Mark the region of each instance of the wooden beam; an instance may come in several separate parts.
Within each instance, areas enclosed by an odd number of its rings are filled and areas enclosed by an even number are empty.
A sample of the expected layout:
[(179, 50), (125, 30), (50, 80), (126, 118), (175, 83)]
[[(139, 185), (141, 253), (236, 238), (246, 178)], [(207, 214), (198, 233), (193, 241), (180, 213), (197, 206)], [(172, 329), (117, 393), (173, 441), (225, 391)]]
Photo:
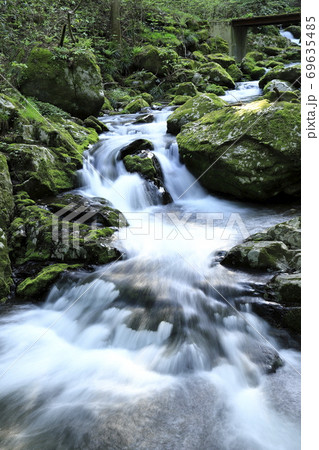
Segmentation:
[(282, 24), (297, 23), (301, 21), (301, 13), (294, 13), (290, 14), (285, 14), (266, 16), (262, 16), (240, 19), (235, 19), (230, 22), (233, 27), (245, 27), (261, 25), (271, 25)]

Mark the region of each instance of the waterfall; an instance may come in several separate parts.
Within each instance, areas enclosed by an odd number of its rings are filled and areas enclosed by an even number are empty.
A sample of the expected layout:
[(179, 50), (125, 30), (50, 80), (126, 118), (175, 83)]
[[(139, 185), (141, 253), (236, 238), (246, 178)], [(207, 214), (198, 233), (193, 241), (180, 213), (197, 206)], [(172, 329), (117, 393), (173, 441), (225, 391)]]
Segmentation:
[[(43, 306), (22, 306), (1, 317), (0, 338), (0, 399), (1, 415), (0, 440), (4, 449), (177, 449), (207, 449), (296, 450), (300, 447), (299, 386), (300, 355), (297, 350), (282, 347), (270, 325), (250, 311), (254, 293), (249, 283), (258, 280), (258, 275), (244, 275), (218, 265), (218, 254), (243, 239), (243, 228), (250, 233), (284, 220), (284, 216), (278, 217), (278, 210), (210, 196), (180, 162), (176, 140), (166, 133), (166, 121), (172, 109), (165, 108), (161, 111), (152, 111), (154, 122), (147, 124), (135, 124), (136, 115), (102, 117), (110, 129), (86, 155), (80, 176), (83, 184), (79, 192), (88, 197), (104, 197), (125, 214), (131, 226), (119, 230), (117, 244), (127, 258), (89, 272), (82, 272), (63, 277), (50, 291)], [(163, 173), (164, 183), (174, 202), (164, 206), (149, 191), (146, 180), (136, 173), (129, 173), (118, 156), (121, 149), (135, 140), (143, 138), (151, 142)]]

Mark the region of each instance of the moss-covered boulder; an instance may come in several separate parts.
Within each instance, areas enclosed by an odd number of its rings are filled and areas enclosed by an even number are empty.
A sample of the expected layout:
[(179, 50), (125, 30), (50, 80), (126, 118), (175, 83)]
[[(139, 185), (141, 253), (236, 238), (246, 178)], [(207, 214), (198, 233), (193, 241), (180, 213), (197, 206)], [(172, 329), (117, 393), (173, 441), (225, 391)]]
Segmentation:
[(220, 64), (223, 68), (227, 69), (230, 66), (236, 64), (236, 63), (235, 59), (228, 55), (221, 53), (215, 53), (213, 54), (209, 54), (207, 57), (208, 60)]
[(12, 275), (11, 264), (9, 256), (9, 252), (7, 243), (7, 239), (5, 231), (0, 227), (0, 303), (5, 302), (7, 297), (10, 293), (11, 286), (13, 282), (12, 281)]
[(123, 162), (127, 171), (131, 173), (137, 173), (146, 180), (145, 189), (152, 198), (154, 204), (167, 204), (172, 202), (172, 198), (164, 184), (164, 179), (161, 167), (159, 162), (155, 155), (151, 151), (143, 150), (131, 155), (124, 156)]
[(238, 268), (275, 271), (281, 270), (283, 271), (287, 269), (289, 265), (288, 262), (290, 255), (289, 251), (285, 244), (279, 241), (265, 241), (255, 242), (251, 240), (232, 248), (223, 259), (222, 264), (228, 266), (232, 266)]
[(119, 151), (118, 158), (119, 160), (124, 159), (124, 157), (128, 155), (132, 155), (144, 150), (153, 150), (154, 148), (153, 144), (149, 141), (145, 139), (138, 139), (133, 141), (129, 144), (124, 147)]
[(12, 173), (12, 177), (14, 184), (15, 190), (23, 190), (27, 192), (34, 198), (45, 197), (53, 194), (57, 194), (60, 191), (70, 189), (74, 186), (76, 165), (70, 171), (70, 166), (62, 163), (52, 150), (42, 146), (23, 144), (12, 144), (7, 147), (9, 163)]
[(225, 89), (220, 86), (219, 86), (215, 84), (209, 84), (205, 86), (205, 91), (208, 93), (212, 93), (218, 96), (222, 96), (225, 95)]
[(189, 100), (182, 106), (176, 109), (173, 114), (169, 116), (167, 123), (167, 128), (168, 132), (173, 134), (177, 134), (181, 131), (182, 126), (190, 122), (195, 121), (199, 119), (208, 113), (218, 109), (222, 108), (228, 104), (214, 94), (200, 94), (195, 97)]
[(220, 53), (228, 55), (229, 53), (229, 44), (225, 40), (220, 37), (210, 37), (207, 42), (211, 49), (211, 53)]
[(227, 253), (221, 262), (224, 266), (248, 271), (255, 270), (266, 272), (279, 272), (269, 280), (266, 275), (264, 284), (251, 285), (264, 299), (260, 299), (252, 304), (253, 311), (260, 315), (274, 326), (278, 328), (285, 328), (297, 338), (300, 331), (300, 318), (301, 284), (300, 268), (301, 222), (300, 217), (295, 217), (290, 220), (273, 226), (262, 232), (251, 235), (241, 244), (234, 247)]
[(262, 201), (284, 194), (296, 196), (300, 194), (300, 105), (283, 102), (272, 104), (266, 100), (260, 100), (246, 105), (223, 108), (206, 115), (200, 120), (190, 123), (183, 128), (177, 139), (181, 156), (186, 165), (195, 177), (200, 177), (201, 184), (212, 192), (218, 192), (230, 194), (238, 198)]
[(179, 58), (177, 53), (173, 50), (168, 48), (161, 48), (150, 45), (144, 47), (134, 55), (134, 66), (139, 70), (144, 70), (152, 73), (159, 76), (164, 76), (171, 72), (174, 66), (178, 61)]
[(209, 82), (232, 89), (235, 87), (234, 81), (225, 69), (219, 64), (215, 62), (208, 62), (210, 63), (203, 64), (198, 70), (199, 73), (205, 77), (206, 77)]
[(197, 95), (198, 93), (196, 86), (191, 82), (186, 82), (178, 85), (175, 90), (175, 95), (178, 96), (186, 96), (193, 97)]
[(291, 83), (276, 79), (269, 82), (263, 89), (264, 93), (264, 98), (265, 98), (271, 101), (281, 101), (292, 102), (296, 103), (300, 102), (300, 92), (294, 88), (294, 87)]
[(289, 82), (293, 84), (294, 88), (299, 88), (301, 84), (301, 65), (300, 64), (292, 66), (281, 68), (276, 67), (272, 69), (268, 72), (260, 79), (259, 86), (263, 89), (271, 80), (277, 79)]
[(267, 83), (263, 90), (264, 93), (275, 91), (277, 91), (280, 93), (294, 90), (294, 88), (292, 84), (286, 81), (283, 81), (278, 79), (274, 79)]
[(124, 84), (126, 86), (142, 92), (149, 92), (156, 84), (157, 78), (153, 73), (148, 71), (143, 70), (134, 73), (125, 79)]
[(178, 95), (173, 98), (169, 105), (172, 106), (179, 106), (184, 104), (193, 97), (185, 95), (184, 95)]
[(201, 51), (197, 50), (193, 52), (192, 56), (195, 61), (202, 63), (206, 63), (208, 61), (206, 57)]
[(60, 275), (68, 270), (73, 270), (77, 269), (81, 267), (81, 265), (55, 264), (43, 268), (34, 278), (29, 277), (19, 284), (16, 291), (17, 295), (25, 299), (29, 299), (33, 301), (37, 301), (42, 299), (43, 294), (45, 294), (51, 285), (58, 279)]
[[(66, 113), (48, 104), (42, 103), (39, 110), (38, 104), (31, 100), (1, 95), (0, 98), (10, 105), (10, 118), (3, 140), (6, 144), (3, 150), (7, 159), (11, 177), (15, 190), (27, 190), (34, 198), (55, 194), (60, 191), (75, 187), (75, 171), (82, 166), (83, 151), (91, 144), (98, 140), (98, 136), (95, 130), (85, 128), (71, 120)], [(2, 183), (6, 181), (4, 175)]]
[(154, 180), (157, 176), (157, 170), (156, 165), (158, 165), (155, 157), (153, 153), (147, 151), (143, 151), (136, 155), (128, 155), (124, 157), (123, 161), (126, 168), (128, 172), (133, 173), (135, 172), (140, 174), (142, 176), (147, 179)]
[[(65, 214), (53, 214), (47, 209), (34, 205), (25, 206), (20, 209), (19, 216), (14, 219), (9, 229), (10, 243), (9, 241), (11, 259), (16, 266), (22, 265), (30, 261), (41, 262), (56, 261), (68, 263), (97, 264), (105, 264), (119, 257), (120, 253), (115, 249), (112, 243), (112, 237), (114, 230), (108, 227), (104, 227), (100, 229), (94, 229), (89, 225), (79, 222), (70, 222), (63, 218)], [(73, 208), (64, 211), (69, 213), (73, 211)]]
[(125, 106), (131, 102), (133, 98), (137, 95), (137, 92), (132, 90), (132, 89), (127, 88), (118, 87), (111, 89), (110, 89), (105, 92), (105, 93), (111, 104), (112, 108), (117, 109), (121, 109), (125, 108)]
[(241, 63), (241, 68), (242, 72), (250, 76), (252, 80), (257, 80), (263, 76), (265, 74), (266, 70), (262, 67), (258, 67), (257, 63), (258, 61), (262, 61), (264, 59), (264, 55), (262, 53), (258, 52), (254, 51), (256, 52), (250, 52), (246, 54)]
[(292, 219), (288, 221), (277, 224), (273, 226), (262, 232), (257, 233), (252, 235), (249, 239), (255, 241), (282, 241), (289, 249), (296, 250), (300, 250), (301, 246), (301, 220), (300, 216)]
[(243, 73), (239, 67), (235, 64), (231, 64), (233, 65), (228, 66), (226, 70), (227, 70), (228, 73), (232, 78), (235, 82), (240, 81), (243, 77)]
[(14, 205), (12, 184), (7, 163), (7, 159), (4, 155), (0, 153), (0, 228), (5, 229), (9, 224), (13, 213)]
[(268, 283), (267, 287), (268, 293), (270, 290), (272, 298), (273, 298), (280, 303), (287, 305), (300, 305), (301, 301), (301, 276), (300, 272), (298, 273), (285, 273), (277, 275)]
[(35, 47), (31, 52), (27, 61), (27, 66), (22, 79), (20, 89), (25, 95), (34, 97), (44, 102), (51, 103), (59, 107), (77, 117), (84, 118), (90, 115), (98, 115), (104, 103), (104, 95), (101, 74), (94, 55), (89, 51), (80, 54), (75, 52), (69, 55), (68, 59), (60, 57), (59, 54), (45, 48)]
[(109, 130), (109, 129), (105, 123), (104, 125), (104, 123), (93, 116), (90, 116), (84, 120), (84, 125), (89, 128), (92, 128), (99, 134), (103, 132), (108, 132)]
[(291, 32), (295, 39), (300, 39), (301, 35), (301, 27), (296, 25), (291, 25), (286, 28), (285, 27), (285, 31)]
[(140, 111), (144, 108), (148, 108), (149, 106), (149, 104), (141, 97), (139, 97), (133, 100), (127, 105), (126, 106), (124, 110), (125, 113), (134, 114)]

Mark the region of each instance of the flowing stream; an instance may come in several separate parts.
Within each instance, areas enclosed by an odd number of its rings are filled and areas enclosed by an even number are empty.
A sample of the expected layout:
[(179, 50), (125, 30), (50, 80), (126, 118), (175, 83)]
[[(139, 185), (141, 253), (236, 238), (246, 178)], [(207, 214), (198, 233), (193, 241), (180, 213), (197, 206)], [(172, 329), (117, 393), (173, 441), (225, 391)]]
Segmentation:
[[(262, 319), (251, 312), (251, 303), (256, 297), (251, 283), (260, 281), (257, 275), (247, 275), (226, 269), (218, 263), (220, 251), (229, 248), (251, 233), (289, 218), (291, 214), (278, 206), (272, 208), (228, 200), (207, 193), (180, 162), (175, 137), (166, 134), (166, 121), (172, 109), (152, 111), (154, 122), (146, 124), (134, 124), (137, 115), (115, 116), (101, 118), (111, 128), (87, 154), (81, 174), (83, 196), (106, 198), (127, 217), (130, 226), (120, 229), (116, 246), (126, 254), (124, 259), (96, 269), (93, 273), (79, 272), (64, 276), (50, 291), (44, 304), (17, 307), (1, 318), (0, 337), (0, 447), (4, 449), (82, 449), (263, 450), (292, 450), (300, 448), (300, 376), (300, 353), (292, 348), (283, 348), (273, 329)], [(137, 174), (128, 173), (118, 155), (122, 147), (139, 138), (151, 140), (163, 173), (165, 186), (174, 201), (162, 206), (159, 192)], [(280, 357), (283, 365), (274, 371)]]

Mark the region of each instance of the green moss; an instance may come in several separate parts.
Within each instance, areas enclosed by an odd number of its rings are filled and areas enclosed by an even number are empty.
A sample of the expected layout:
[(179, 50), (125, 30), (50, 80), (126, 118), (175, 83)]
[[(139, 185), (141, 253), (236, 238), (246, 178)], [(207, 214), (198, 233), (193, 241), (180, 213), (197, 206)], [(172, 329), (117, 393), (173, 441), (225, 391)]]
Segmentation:
[(212, 53), (222, 53), (228, 55), (229, 53), (229, 44), (223, 39), (219, 37), (213, 37), (208, 40), (208, 44), (209, 44), (212, 51)]
[(193, 97), (191, 97), (186, 95), (178, 95), (174, 97), (174, 98), (170, 103), (171, 106), (179, 105), (183, 105), (184, 104), (189, 100)]
[(140, 97), (133, 100), (125, 107), (124, 111), (125, 113), (134, 114), (140, 111), (141, 109), (150, 107), (149, 106), (149, 104), (141, 97)]
[(209, 54), (207, 57), (210, 61), (215, 62), (222, 66), (222, 67), (226, 69), (230, 66), (236, 64), (235, 59), (231, 57), (228, 55), (221, 53), (216, 53), (212, 54)]
[(206, 77), (209, 82), (232, 89), (235, 87), (234, 81), (224, 68), (215, 62), (211, 62), (202, 65), (199, 69), (198, 72), (205, 77)]
[(221, 96), (225, 95), (225, 91), (222, 87), (215, 84), (210, 84), (206, 86), (206, 92), (208, 93), (212, 93), (218, 96)]
[(152, 159), (147, 157), (143, 158), (137, 155), (126, 155), (123, 161), (128, 172), (134, 173), (135, 172), (139, 173), (143, 176), (148, 179), (152, 179), (156, 177), (156, 170), (153, 164), (153, 163)]
[[(299, 195), (300, 188), (300, 105), (283, 102), (272, 105), (266, 100), (261, 100), (239, 107), (231, 107), (220, 109), (206, 115), (198, 121), (185, 126), (177, 138), (181, 155), (188, 168), (196, 177), (204, 174), (201, 178), (201, 183), (210, 190), (231, 194), (237, 197), (258, 200), (265, 200), (280, 194)], [(216, 162), (211, 170), (207, 170), (215, 160)]]
[(246, 74), (250, 76), (253, 80), (257, 80), (258, 79), (264, 75), (266, 71), (263, 67), (258, 67), (257, 64), (258, 61), (263, 61), (264, 57), (263, 53), (255, 51), (254, 52), (250, 52), (246, 54), (246, 55), (243, 59), (241, 65), (241, 70)]
[(0, 153), (0, 228), (6, 229), (10, 222), (12, 216), (14, 205), (12, 190), (12, 185), (8, 167), (7, 162), (5, 155)]
[(300, 82), (301, 72), (301, 65), (297, 65), (293, 66), (284, 68), (278, 67), (273, 68), (262, 77), (258, 85), (262, 88), (271, 80), (276, 79), (287, 81), (293, 84), (295, 88), (300, 87), (301, 81)]
[(39, 295), (40, 296), (45, 293), (48, 289), (57, 279), (61, 274), (67, 270), (72, 270), (77, 269), (82, 266), (78, 264), (76, 265), (60, 264), (56, 264), (46, 267), (34, 278), (28, 278), (18, 285), (16, 294), (24, 298), (28, 298), (32, 297), (32, 300), (39, 299)]
[(198, 61), (202, 63), (206, 63), (207, 62), (207, 58), (205, 57), (201, 51), (197, 50), (193, 52), (193, 59), (194, 57), (195, 61)]
[(228, 73), (232, 78), (235, 82), (239, 81), (243, 78), (243, 74), (239, 67), (235, 64), (231, 64), (233, 65), (228, 66), (226, 70), (227, 70)]
[(135, 54), (134, 61), (135, 67), (140, 70), (145, 70), (159, 76), (163, 76), (168, 74), (173, 70), (174, 64), (176, 64), (178, 60), (178, 54), (174, 50), (167, 48), (160, 48), (149, 45), (144, 47)]
[(12, 285), (12, 278), (11, 263), (10, 261), (6, 235), (3, 229), (0, 227), (0, 303), (5, 302), (10, 292), (10, 289)]
[(84, 118), (90, 115), (97, 115), (100, 111), (104, 101), (103, 88), (101, 74), (96, 62), (94, 55), (88, 50), (85, 54), (72, 52), (68, 55), (64, 54), (62, 59), (60, 52), (56, 50), (52, 51), (41, 47), (34, 47), (31, 52), (27, 61), (26, 68), (23, 74), (20, 87), (22, 92), (28, 96), (32, 96), (43, 102), (51, 103), (76, 116)]
[(173, 114), (169, 116), (167, 124), (168, 126), (168, 132), (176, 134), (181, 130), (182, 126), (190, 122), (197, 120), (202, 117), (206, 114), (210, 112), (224, 107), (226, 103), (214, 94), (200, 94), (195, 97), (189, 100), (183, 105), (175, 110)]
[(190, 82), (186, 82), (178, 85), (175, 90), (175, 95), (187, 96), (192, 97), (196, 96), (198, 93), (196, 86), (192, 83)]
[(140, 96), (143, 100), (147, 102), (149, 106), (151, 106), (153, 102), (153, 100), (154, 100), (152, 95), (148, 93), (142, 93)]

